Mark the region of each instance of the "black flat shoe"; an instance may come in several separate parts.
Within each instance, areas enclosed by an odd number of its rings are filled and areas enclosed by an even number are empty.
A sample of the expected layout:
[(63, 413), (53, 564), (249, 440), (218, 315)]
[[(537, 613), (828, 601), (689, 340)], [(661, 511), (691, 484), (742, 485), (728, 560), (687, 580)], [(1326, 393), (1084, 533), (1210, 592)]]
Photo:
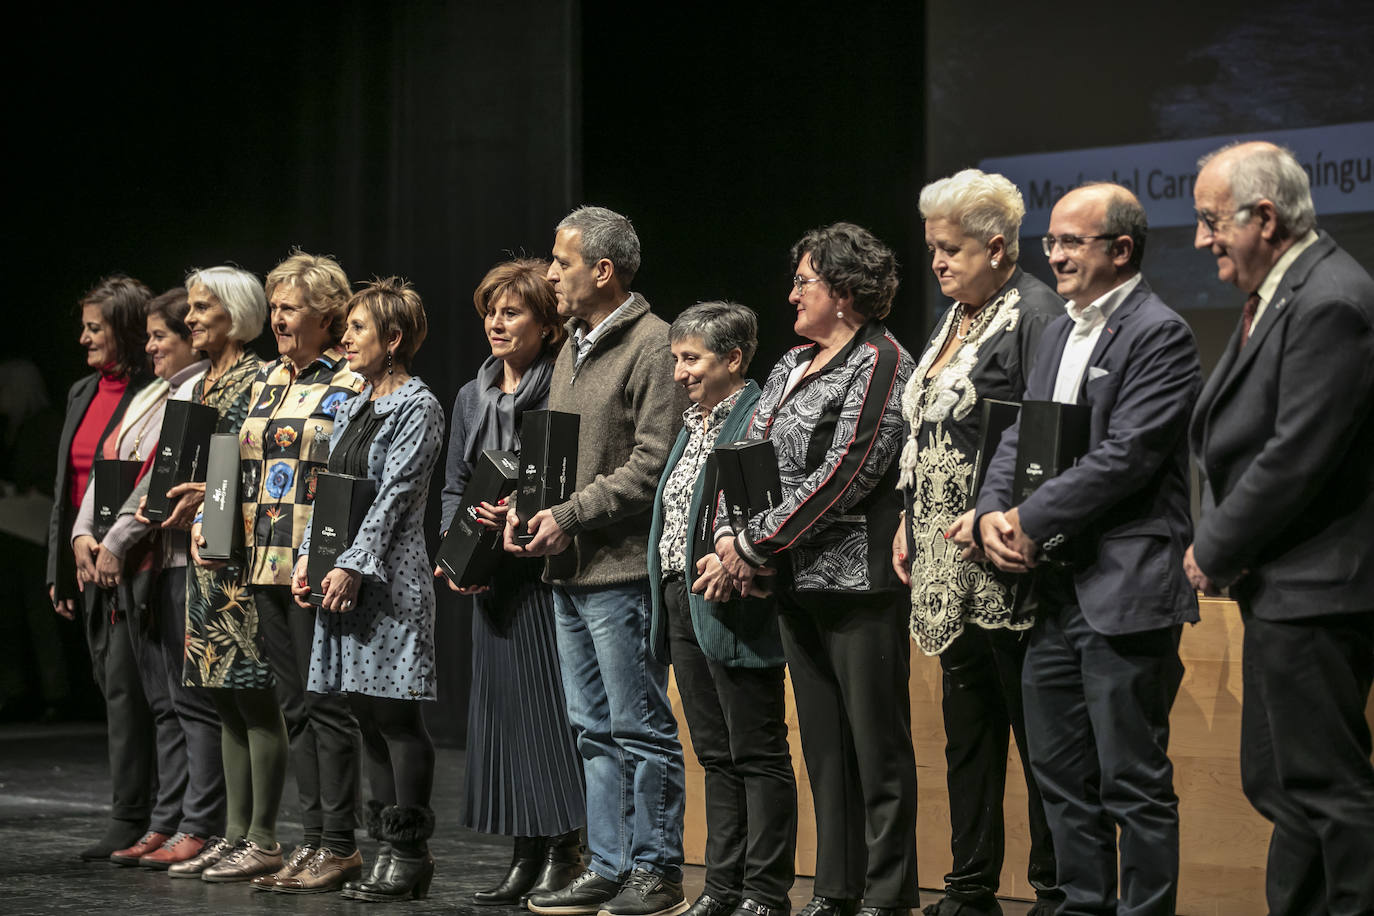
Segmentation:
[(146, 832), (146, 825), (127, 821), (112, 820), (107, 827), (104, 836), (93, 844), (79, 852), (79, 858), (88, 861), (110, 861), (110, 857), (113, 853), (135, 845)]
[(817, 895), (798, 912), (798, 916), (856, 916), (860, 907), (860, 900), (848, 898), (833, 898)]
[(598, 913), (605, 904), (617, 896), (621, 888), (621, 882), (604, 878), (590, 869), (586, 869), (562, 889), (545, 893), (530, 895), (527, 906), (530, 911), (541, 916), (582, 916)]
[(740, 905), (737, 898), (727, 897), (717, 898), (707, 894), (701, 894), (682, 916), (730, 916)]
[(779, 906), (764, 904), (752, 899), (747, 898), (742, 900), (731, 916), (787, 916), (790, 912), (790, 905)]

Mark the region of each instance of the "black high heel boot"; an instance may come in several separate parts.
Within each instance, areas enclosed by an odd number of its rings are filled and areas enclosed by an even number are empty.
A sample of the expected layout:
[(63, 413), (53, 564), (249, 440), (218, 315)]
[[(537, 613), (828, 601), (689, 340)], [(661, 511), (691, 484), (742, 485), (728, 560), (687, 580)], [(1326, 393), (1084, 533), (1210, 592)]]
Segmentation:
[(433, 811), (425, 807), (409, 807), (390, 806), (381, 811), (380, 833), (383, 840), (390, 844), (391, 854), (386, 873), (377, 881), (364, 883), (350, 893), (352, 899), (378, 901), (425, 898), (435, 871), (435, 861), (428, 851), (427, 840), (432, 836), (435, 824)]
[(564, 834), (546, 839), (548, 845), (542, 866), (533, 885), (525, 891), (525, 897), (537, 894), (554, 892), (564, 888), (583, 871), (582, 845), (580, 828)]
[(545, 837), (518, 837), (514, 838), (514, 850), (509, 870), (498, 885), (490, 889), (475, 892), (471, 898), (473, 904), (481, 906), (517, 906), (539, 877), (547, 842)]
[(372, 839), (380, 842), (369, 874), (365, 877), (348, 881), (343, 885), (341, 897), (352, 898), (354, 892), (366, 884), (374, 884), (380, 882), (385, 876), (390, 866), (391, 846), (381, 835), (381, 813), (385, 806), (380, 801), (371, 800), (366, 803), (366, 831)]

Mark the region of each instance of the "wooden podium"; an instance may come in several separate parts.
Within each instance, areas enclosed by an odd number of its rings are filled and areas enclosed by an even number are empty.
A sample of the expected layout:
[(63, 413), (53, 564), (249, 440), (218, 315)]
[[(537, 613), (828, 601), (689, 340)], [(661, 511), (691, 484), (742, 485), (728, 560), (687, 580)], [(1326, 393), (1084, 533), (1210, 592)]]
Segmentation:
[[(1175, 789), (1180, 798), (1181, 860), (1178, 912), (1187, 916), (1252, 916), (1265, 910), (1263, 887), (1270, 825), (1253, 810), (1241, 791), (1239, 766), (1242, 626), (1238, 607), (1229, 600), (1202, 599), (1201, 623), (1184, 629), (1179, 652), (1187, 669), (1171, 717), (1170, 755), (1175, 766)], [(914, 651), (910, 686), (913, 740), (918, 776), (918, 846), (920, 887), (941, 890), (950, 864), (948, 799), (945, 782), (944, 736), (941, 709), (941, 671), (937, 660)], [(1028, 848), (1025, 783), (1014, 745), (1010, 748), (1005, 802), (1006, 854), (999, 894), (1028, 900), (1034, 896), (1025, 876)], [(687, 770), (686, 856), (688, 863), (703, 863), (705, 835), (702, 770), (695, 758), (675, 685), (669, 691), (680, 726)], [(790, 681), (787, 686), (789, 740), (798, 783), (799, 818), (797, 852), (797, 874), (813, 874), (816, 851), (813, 805), (800, 746)], [(1365, 713), (1374, 724), (1374, 699)]]

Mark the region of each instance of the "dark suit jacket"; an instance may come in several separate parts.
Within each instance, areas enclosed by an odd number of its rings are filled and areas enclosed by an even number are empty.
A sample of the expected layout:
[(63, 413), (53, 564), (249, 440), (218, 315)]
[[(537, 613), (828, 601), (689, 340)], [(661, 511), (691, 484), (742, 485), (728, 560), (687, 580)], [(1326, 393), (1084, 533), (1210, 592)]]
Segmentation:
[(1243, 349), (1238, 352), (1239, 327), (1199, 400), (1190, 431), (1191, 446), (1207, 477), (1215, 507), (1205, 513), (1196, 533), (1195, 558), (1202, 570), (1218, 584), (1236, 583), (1231, 590), (1261, 619), (1278, 620), (1374, 609), (1374, 279), (1324, 233), (1289, 268)]
[[(1199, 357), (1193, 334), (1184, 320), (1164, 304), (1143, 279), (1108, 319), (1089, 360), (1077, 402), (1091, 407), (1089, 452), (1073, 467), (1045, 483), (1019, 507), (1021, 525), (1029, 537), (1070, 557), (1076, 593), (1086, 621), (1099, 633), (1111, 635), (1145, 631), (1199, 619), (1196, 595), (1182, 571), (1182, 556), (1191, 539), (1185, 428), (1201, 383)], [(1052, 400), (1059, 367), (1073, 321), (1065, 314), (1045, 329), (1025, 393), (1025, 400)], [(1004, 434), (979, 498), (977, 515), (1010, 508), (1020, 421)]]
[[(58, 447), (53, 506), (50, 517), (46, 574), (46, 584), (57, 585), (57, 597), (75, 597), (77, 593), (74, 564), (71, 555), (71, 531), (77, 508), (71, 505), (68, 496), (68, 467), (72, 441), (95, 395), (100, 376), (98, 371), (78, 380), (69, 391), (63, 427)], [(147, 379), (135, 379), (129, 384), (106, 429), (102, 433), (100, 442), (117, 428), (132, 398), (147, 383)]]

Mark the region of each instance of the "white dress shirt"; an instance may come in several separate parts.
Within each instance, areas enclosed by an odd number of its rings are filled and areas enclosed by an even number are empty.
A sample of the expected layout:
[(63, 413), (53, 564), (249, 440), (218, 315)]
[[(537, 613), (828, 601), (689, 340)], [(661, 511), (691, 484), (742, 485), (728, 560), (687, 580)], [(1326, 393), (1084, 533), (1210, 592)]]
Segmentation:
[(1053, 394), (1053, 401), (1069, 404), (1076, 404), (1084, 373), (1095, 346), (1109, 317), (1139, 283), (1141, 275), (1138, 273), (1083, 308), (1073, 301), (1066, 303), (1066, 310), (1074, 324), (1066, 342), (1060, 363)]
[(1257, 325), (1268, 304), (1272, 299), (1283, 277), (1296, 258), (1319, 239), (1315, 230), (1310, 230), (1306, 235), (1291, 246), (1272, 267), (1257, 291), (1259, 300), (1251, 325), (1252, 329)]

